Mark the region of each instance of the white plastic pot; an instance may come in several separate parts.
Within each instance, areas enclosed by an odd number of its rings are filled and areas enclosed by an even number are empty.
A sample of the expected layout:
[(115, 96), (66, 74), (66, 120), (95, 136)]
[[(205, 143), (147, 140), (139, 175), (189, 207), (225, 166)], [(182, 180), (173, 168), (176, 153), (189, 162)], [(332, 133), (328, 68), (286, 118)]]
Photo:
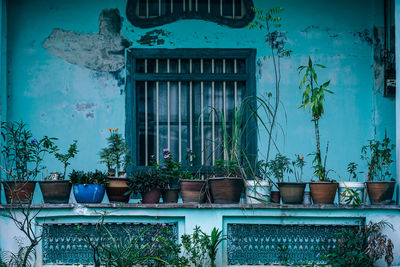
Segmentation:
[(269, 183), (269, 181), (261, 180), (247, 180), (246, 183), (246, 198), (247, 204), (254, 204), (267, 203), (271, 201), (271, 192), (272, 184)]
[(354, 203), (353, 199), (349, 204), (349, 199), (352, 193), (353, 194), (357, 194), (362, 203), (364, 196), (365, 186), (364, 182), (339, 182), (338, 192), (339, 202), (341, 205), (345, 205), (350, 204), (350, 205), (354, 204)]

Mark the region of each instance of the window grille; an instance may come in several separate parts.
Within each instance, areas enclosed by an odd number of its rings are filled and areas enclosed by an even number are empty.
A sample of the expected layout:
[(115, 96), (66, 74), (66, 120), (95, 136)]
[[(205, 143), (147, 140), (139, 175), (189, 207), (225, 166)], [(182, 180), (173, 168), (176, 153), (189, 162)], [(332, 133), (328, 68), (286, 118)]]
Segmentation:
[(254, 17), (254, 12), (252, 9), (253, 5), (252, 0), (129, 0), (127, 6), (127, 17), (133, 25), (144, 28), (153, 27), (172, 22), (179, 19), (201, 19), (213, 21), (219, 23), (233, 27), (245, 27)]
[[(194, 166), (210, 166), (214, 164), (216, 159), (227, 158), (221, 144), (222, 136), (221, 121), (213, 109), (223, 112), (229, 133), (232, 131), (232, 123), (234, 108), (238, 106), (244, 97), (255, 94), (254, 85), (254, 50), (246, 49), (177, 49), (173, 50), (165, 49), (131, 49), (128, 53), (128, 69), (130, 78), (127, 90), (127, 134), (135, 165), (148, 166), (152, 154), (160, 162), (164, 148), (168, 148), (172, 153), (175, 159), (187, 164), (185, 160), (187, 149), (191, 149), (197, 155)], [(256, 137), (249, 140), (244, 140), (248, 146), (249, 152), (255, 153)]]

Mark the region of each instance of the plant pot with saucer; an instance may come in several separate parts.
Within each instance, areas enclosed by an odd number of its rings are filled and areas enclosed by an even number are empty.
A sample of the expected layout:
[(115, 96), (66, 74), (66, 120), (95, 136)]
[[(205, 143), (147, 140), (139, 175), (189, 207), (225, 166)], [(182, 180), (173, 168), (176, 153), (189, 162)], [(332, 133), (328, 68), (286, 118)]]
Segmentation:
[(73, 191), (75, 199), (77, 203), (99, 203), (103, 200), (105, 193), (105, 187), (108, 182), (108, 175), (98, 170), (94, 172), (88, 172), (86, 173), (82, 171), (77, 171), (73, 170), (70, 174), (70, 179), (73, 186)]
[(158, 164), (153, 155), (151, 155), (150, 163), (159, 171), (162, 178), (166, 183), (162, 189), (162, 193), (163, 203), (177, 203), (179, 198), (179, 180), (182, 175), (181, 166), (181, 162), (174, 161), (172, 154), (168, 148), (163, 148), (163, 158), (161, 166)]
[(370, 140), (368, 145), (364, 146), (362, 149), (362, 159), (366, 160), (368, 164), (368, 178), (366, 184), (369, 198), (372, 205), (385, 205), (392, 204), (394, 191), (396, 182), (392, 177), (390, 171), (390, 167), (393, 162), (392, 156), (392, 152), (396, 145), (392, 144), (391, 143), (385, 132), (385, 136), (382, 141)]
[(136, 171), (132, 173), (131, 178), (128, 179), (128, 185), (129, 189), (128, 193), (132, 193), (136, 194), (140, 193), (142, 197), (142, 204), (154, 204), (159, 203), (161, 194), (161, 188), (164, 188), (167, 182), (157, 169), (156, 171), (154, 168), (148, 168), (150, 169), (140, 171)]

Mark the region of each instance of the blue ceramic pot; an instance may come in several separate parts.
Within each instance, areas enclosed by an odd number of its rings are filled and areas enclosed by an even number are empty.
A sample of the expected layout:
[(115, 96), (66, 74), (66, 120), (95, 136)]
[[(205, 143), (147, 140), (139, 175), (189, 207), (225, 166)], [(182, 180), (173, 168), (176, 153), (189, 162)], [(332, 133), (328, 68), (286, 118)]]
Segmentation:
[(73, 191), (75, 198), (78, 203), (100, 203), (103, 199), (105, 192), (105, 188), (103, 185), (95, 184), (90, 184), (86, 185), (82, 184), (74, 184), (73, 187)]

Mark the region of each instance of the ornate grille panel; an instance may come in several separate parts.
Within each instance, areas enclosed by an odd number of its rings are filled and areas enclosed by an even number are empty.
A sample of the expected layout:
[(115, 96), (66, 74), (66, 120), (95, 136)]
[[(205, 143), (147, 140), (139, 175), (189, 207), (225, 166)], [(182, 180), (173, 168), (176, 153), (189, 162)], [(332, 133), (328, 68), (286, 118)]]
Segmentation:
[[(99, 239), (98, 231), (96, 229), (96, 225), (92, 224), (79, 225), (77, 224), (45, 224), (47, 230), (42, 241), (43, 260), (43, 264), (93, 264), (92, 251), (84, 235), (88, 235), (93, 242), (97, 242)], [(178, 234), (177, 224), (174, 223), (170, 224), (121, 224), (114, 223), (105, 225), (112, 234), (114, 238), (117, 238), (129, 240), (128, 232), (132, 238), (136, 238), (142, 234), (137, 243), (139, 247), (149, 242), (155, 241), (160, 232), (162, 227), (167, 227), (173, 239), (177, 240)], [(106, 231), (101, 231), (102, 237), (106, 239), (102, 242), (106, 242), (109, 237)], [(77, 226), (81, 226), (78, 231)]]
[(326, 252), (337, 244), (337, 239), (333, 237), (345, 227), (356, 227), (358, 226), (330, 225), (285, 225), (251, 224), (228, 224), (228, 265), (258, 265), (278, 263), (324, 263), (320, 256), (326, 254)]

